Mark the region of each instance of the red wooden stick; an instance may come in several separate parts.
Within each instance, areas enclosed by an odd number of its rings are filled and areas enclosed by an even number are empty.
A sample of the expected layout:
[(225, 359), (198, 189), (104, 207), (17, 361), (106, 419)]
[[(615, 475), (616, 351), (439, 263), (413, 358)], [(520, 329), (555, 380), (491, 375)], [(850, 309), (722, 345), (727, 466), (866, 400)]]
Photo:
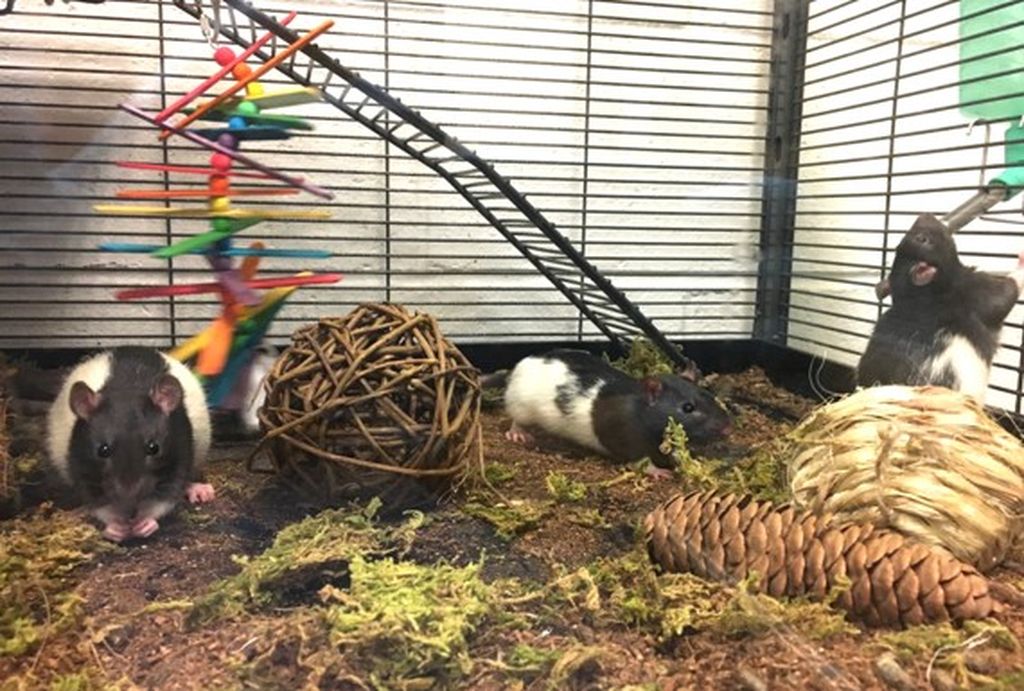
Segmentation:
[[(198, 97), (228, 74), (236, 66), (252, 55), (274, 37), (273, 32), (268, 32), (216, 73), (187, 93), (156, 115), (155, 119), (161, 121), (181, 110), (193, 100)], [(285, 26), (289, 24), (298, 14), (293, 11), (279, 23)]]
[[(222, 289), (221, 284), (217, 282), (210, 283), (178, 284), (167, 286), (155, 286), (124, 290), (116, 293), (115, 297), (120, 300), (132, 300), (159, 297), (191, 295), (218, 292)], [(342, 280), (342, 275), (334, 273), (306, 276), (298, 276), (257, 279), (245, 282), (247, 286), (254, 289), (258, 289), (332, 283)]]
[[(139, 162), (121, 161), (115, 164), (121, 167), (130, 169), (147, 170), (175, 173), (201, 175), (206, 176), (223, 174), (212, 168)], [(229, 176), (244, 178), (265, 179), (274, 179), (273, 177), (259, 172), (250, 172), (231, 170)]]

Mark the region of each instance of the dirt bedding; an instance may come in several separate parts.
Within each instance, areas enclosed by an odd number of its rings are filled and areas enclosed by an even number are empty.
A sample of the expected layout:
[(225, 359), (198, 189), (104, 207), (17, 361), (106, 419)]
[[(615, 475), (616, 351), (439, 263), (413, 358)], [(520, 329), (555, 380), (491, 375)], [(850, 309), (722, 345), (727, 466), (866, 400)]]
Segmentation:
[[(743, 588), (654, 573), (637, 543), (637, 526), (649, 509), (685, 488), (711, 482), (769, 497), (778, 492), (781, 469), (771, 458), (772, 442), (793, 427), (814, 403), (776, 387), (758, 370), (711, 378), (712, 387), (736, 415), (735, 433), (726, 442), (691, 452), (716, 464), (659, 481), (553, 440), (540, 437), (536, 448), (518, 447), (503, 438), (508, 422), (493, 405), (485, 412), (486, 476), (492, 488), (477, 482), (437, 509), (383, 520), (375, 503), (325, 510), (307, 503), (271, 476), (246, 471), (249, 443), (219, 443), (210, 474), (219, 495), (213, 504), (182, 510), (152, 538), (115, 547), (102, 542), (89, 522), (33, 477), (31, 460), (39, 455), (38, 419), (14, 412), (4, 433), (28, 489), (0, 523), (0, 689), (45, 688), (275, 689), (450, 688), (495, 689), (739, 689), (1024, 688), (1024, 659), (1018, 641), (1024, 633), (1024, 609), (1011, 607), (996, 621), (895, 632), (861, 630), (822, 605), (797, 602), (770, 607)], [(1015, 586), (1023, 575), (1016, 559), (993, 576)]]

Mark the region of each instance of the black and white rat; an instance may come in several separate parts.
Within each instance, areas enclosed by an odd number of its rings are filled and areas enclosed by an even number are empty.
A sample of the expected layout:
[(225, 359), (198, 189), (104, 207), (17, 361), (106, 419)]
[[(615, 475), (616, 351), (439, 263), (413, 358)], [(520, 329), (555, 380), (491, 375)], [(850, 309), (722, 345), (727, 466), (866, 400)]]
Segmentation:
[(51, 461), (65, 482), (81, 493), (92, 514), (105, 524), (104, 537), (119, 542), (131, 537), (148, 537), (160, 527), (158, 521), (175, 507), (183, 496), (194, 504), (214, 499), (213, 487), (202, 482), (202, 469), (211, 441), (211, 422), (203, 388), (191, 371), (178, 361), (154, 349), (126, 345), (101, 353), (82, 362), (69, 373), (49, 411), (47, 422), (47, 446)]
[(1007, 275), (997, 275), (978, 271), (961, 263), (953, 238), (935, 217), (927, 214), (919, 217), (897, 247), (891, 272), (875, 288), (879, 300), (891, 293), (892, 305), (880, 318), (857, 367), (857, 381), (860, 386), (896, 384), (944, 386), (983, 400), (988, 387), (991, 365), (998, 348), (1001, 326), (1024, 289), (1024, 254), (1020, 259), (1017, 269)]
[[(670, 416), (682, 425), (691, 441), (702, 442), (726, 435), (731, 431), (730, 417), (710, 393), (683, 377), (669, 374), (637, 380), (583, 350), (556, 349), (542, 355), (523, 358), (509, 373), (498, 373), (507, 382), (504, 397), (505, 409), (514, 422), (506, 437), (518, 443), (532, 443), (527, 427), (536, 427), (556, 436), (572, 441), (618, 461), (627, 462), (649, 457), (656, 466), (671, 468), (675, 462), (659, 450)], [(654, 475), (669, 475), (670, 471), (651, 469)]]

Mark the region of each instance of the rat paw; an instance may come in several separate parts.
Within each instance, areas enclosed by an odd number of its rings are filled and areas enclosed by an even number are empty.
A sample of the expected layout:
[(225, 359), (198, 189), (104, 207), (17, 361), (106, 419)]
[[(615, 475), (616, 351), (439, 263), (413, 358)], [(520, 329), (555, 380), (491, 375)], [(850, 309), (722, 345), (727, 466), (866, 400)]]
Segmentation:
[(653, 466), (649, 466), (645, 471), (646, 474), (655, 479), (662, 480), (671, 479), (674, 475), (674, 471), (667, 469)]
[(128, 524), (117, 522), (113, 522), (106, 525), (102, 535), (104, 538), (113, 542), (119, 543), (131, 536), (132, 532), (131, 528)]
[(525, 445), (534, 445), (534, 439), (532, 435), (514, 423), (511, 428), (504, 435), (506, 439), (514, 443)]
[(146, 518), (134, 524), (131, 529), (133, 536), (142, 538), (150, 536), (158, 530), (159, 524), (154, 518)]
[(199, 503), (206, 503), (212, 501), (215, 497), (215, 491), (211, 484), (203, 483), (190, 483), (186, 489), (186, 495), (190, 503), (194, 504)]

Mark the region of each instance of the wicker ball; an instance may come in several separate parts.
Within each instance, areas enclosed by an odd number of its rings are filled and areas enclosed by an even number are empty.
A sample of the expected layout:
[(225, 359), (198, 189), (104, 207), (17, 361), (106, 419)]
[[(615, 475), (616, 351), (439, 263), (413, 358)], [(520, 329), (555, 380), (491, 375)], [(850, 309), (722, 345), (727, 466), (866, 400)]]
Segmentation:
[(277, 471), (307, 490), (328, 500), (372, 493), (387, 495), (385, 503), (404, 503), (411, 485), (436, 497), (465, 476), (471, 460), (480, 459), (481, 446), (479, 374), (459, 350), (444, 338), (434, 317), (391, 304), (363, 304), (343, 318), (326, 318), (294, 332), (291, 345), (278, 358), (264, 385), (267, 397), (258, 415), (265, 435), (262, 441)]
[(838, 519), (890, 528), (928, 544), (944, 547), (958, 558), (986, 572), (1001, 561), (1022, 526), (1020, 517), (1024, 511), (1024, 444), (987, 415), (983, 407), (970, 397), (943, 387), (884, 386), (864, 389), (815, 411), (790, 435), (794, 445), (788, 472), (795, 505), (816, 513), (832, 512)]

